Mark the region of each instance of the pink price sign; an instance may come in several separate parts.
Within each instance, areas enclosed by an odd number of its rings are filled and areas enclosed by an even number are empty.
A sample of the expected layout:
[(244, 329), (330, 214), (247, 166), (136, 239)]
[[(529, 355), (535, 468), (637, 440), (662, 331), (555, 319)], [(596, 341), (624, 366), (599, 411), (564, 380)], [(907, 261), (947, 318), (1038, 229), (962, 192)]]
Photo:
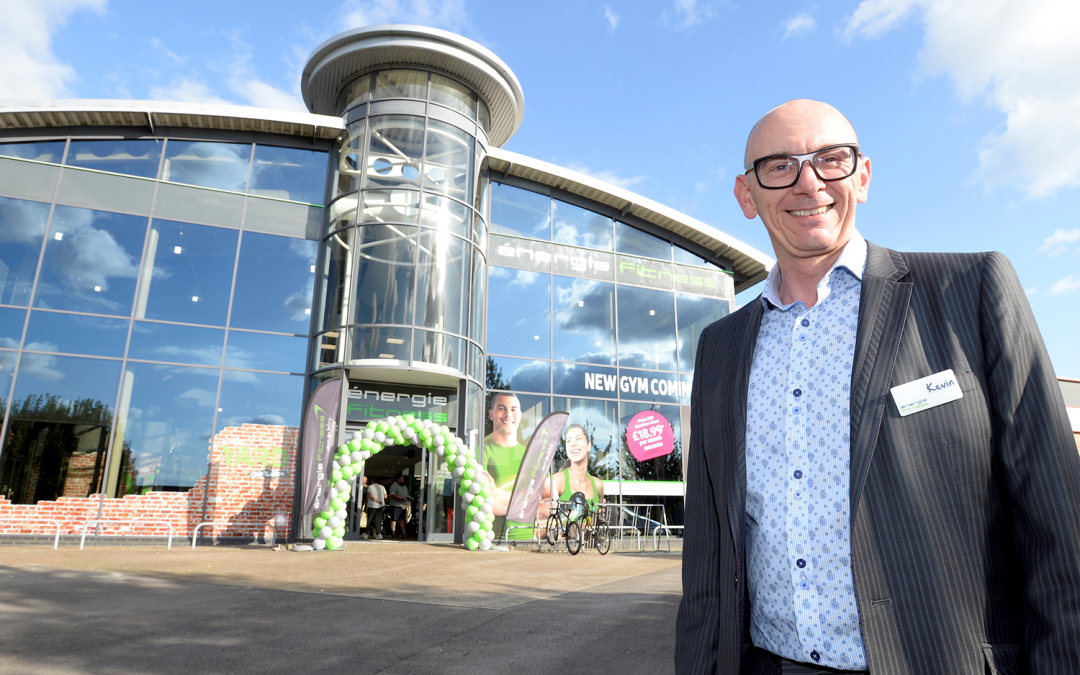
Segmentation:
[(631, 454), (639, 461), (644, 461), (669, 454), (674, 450), (674, 436), (672, 428), (667, 419), (655, 411), (644, 411), (638, 413), (632, 418), (627, 426), (626, 439)]

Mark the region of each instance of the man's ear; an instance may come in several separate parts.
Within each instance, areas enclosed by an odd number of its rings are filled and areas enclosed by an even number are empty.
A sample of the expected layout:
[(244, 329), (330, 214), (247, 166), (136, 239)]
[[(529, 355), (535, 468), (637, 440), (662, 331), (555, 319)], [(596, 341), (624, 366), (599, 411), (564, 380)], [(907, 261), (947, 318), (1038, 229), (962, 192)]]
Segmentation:
[(856, 174), (858, 190), (857, 195), (858, 203), (865, 203), (868, 198), (868, 189), (872, 174), (870, 160), (869, 158), (864, 158), (863, 162), (863, 166)]
[(757, 217), (758, 211), (751, 192), (748, 175), (742, 174), (735, 178), (734, 194), (746, 218), (751, 219)]

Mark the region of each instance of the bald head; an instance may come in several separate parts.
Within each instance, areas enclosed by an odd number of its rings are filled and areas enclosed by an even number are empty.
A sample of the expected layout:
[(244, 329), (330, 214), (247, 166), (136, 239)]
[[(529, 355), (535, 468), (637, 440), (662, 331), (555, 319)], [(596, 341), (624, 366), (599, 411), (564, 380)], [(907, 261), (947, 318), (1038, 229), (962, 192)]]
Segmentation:
[(758, 121), (751, 131), (746, 144), (744, 159), (744, 167), (748, 168), (754, 159), (773, 154), (808, 152), (817, 148), (803, 148), (785, 144), (796, 143), (810, 135), (815, 137), (824, 136), (835, 140), (823, 143), (819, 147), (832, 143), (858, 142), (854, 128), (844, 115), (827, 103), (805, 99), (796, 99), (782, 104), (771, 110)]

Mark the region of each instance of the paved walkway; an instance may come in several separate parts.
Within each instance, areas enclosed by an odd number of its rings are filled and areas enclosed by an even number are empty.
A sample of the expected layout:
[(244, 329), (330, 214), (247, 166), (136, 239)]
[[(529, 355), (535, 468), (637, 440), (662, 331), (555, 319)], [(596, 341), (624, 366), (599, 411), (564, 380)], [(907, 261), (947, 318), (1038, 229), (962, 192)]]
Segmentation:
[(157, 548), (0, 548), (0, 673), (241, 673), (316, 672), (311, 666), (342, 673), (589, 673), (671, 673), (675, 613), (680, 596), (680, 559), (677, 555), (597, 553), (468, 552), (457, 546), (391, 542), (348, 542), (344, 551), (304, 553), (255, 547)]

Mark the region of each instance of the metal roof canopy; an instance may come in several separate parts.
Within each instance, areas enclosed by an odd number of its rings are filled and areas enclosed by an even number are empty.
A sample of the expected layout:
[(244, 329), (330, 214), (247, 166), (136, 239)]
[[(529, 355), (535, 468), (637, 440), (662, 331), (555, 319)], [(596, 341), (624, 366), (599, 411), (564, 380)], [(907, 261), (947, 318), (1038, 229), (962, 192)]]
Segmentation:
[(537, 183), (557, 188), (609, 207), (616, 212), (616, 218), (632, 216), (664, 231), (675, 233), (732, 262), (736, 275), (734, 291), (739, 292), (765, 279), (775, 261), (769, 256), (731, 236), (689, 216), (649, 199), (605, 182), (571, 170), (505, 150), (495, 148), (488, 154), (489, 168), (505, 175), (516, 176)]
[(375, 67), (420, 66), (443, 72), (471, 85), (480, 93), (488, 107), (492, 120), (488, 135), (495, 147), (504, 144), (520, 126), (524, 111), (524, 99), (521, 85), (509, 67), (492, 52), (477, 43), (447, 31), (421, 26), (387, 24), (354, 29), (340, 34), (326, 41), (313, 52), (304, 67), (301, 84), (302, 95), (309, 110), (322, 115), (337, 115), (337, 99), (343, 87), (358, 75)]
[(229, 105), (150, 101), (116, 100), (11, 100), (0, 102), (0, 130), (60, 127), (150, 127), (168, 127), (259, 132), (304, 137), (314, 139), (335, 139), (345, 126), (341, 118), (307, 113)]

